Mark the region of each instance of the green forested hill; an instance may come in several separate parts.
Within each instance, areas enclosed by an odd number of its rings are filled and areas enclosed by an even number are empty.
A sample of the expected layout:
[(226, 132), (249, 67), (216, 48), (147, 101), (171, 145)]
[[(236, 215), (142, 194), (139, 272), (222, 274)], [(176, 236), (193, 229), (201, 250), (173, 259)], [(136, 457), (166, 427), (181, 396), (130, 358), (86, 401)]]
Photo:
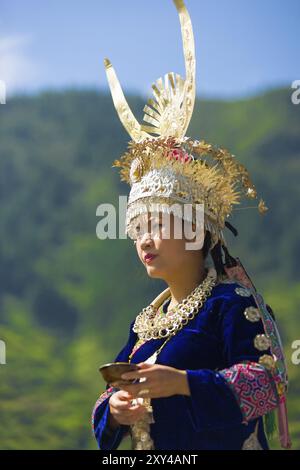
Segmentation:
[[(99, 364), (112, 360), (126, 341), (130, 321), (165, 286), (163, 282), (150, 280), (138, 259), (131, 240), (100, 240), (96, 238), (96, 207), (103, 202), (118, 204), (118, 195), (128, 195), (128, 187), (119, 181), (118, 170), (110, 167), (126, 148), (128, 137), (118, 120), (109, 95), (88, 91), (68, 91), (59, 93), (50, 92), (28, 97), (15, 97), (0, 107), (0, 228), (0, 338), (7, 343), (7, 364), (0, 367), (0, 449), (32, 448), (37, 449), (96, 448), (89, 425), (91, 408), (104, 386), (97, 370)], [(231, 222), (240, 231), (237, 239), (226, 233), (233, 254), (241, 258), (258, 289), (264, 294), (276, 313), (283, 335), (291, 377), (290, 396), (290, 411), (295, 447), (300, 449), (300, 430), (299, 367), (290, 363), (292, 341), (300, 338), (300, 329), (297, 315), (300, 310), (299, 251), (300, 108), (291, 103), (289, 89), (278, 89), (250, 99), (232, 102), (212, 101), (198, 101), (188, 135), (227, 147), (250, 170), (259, 195), (265, 200), (269, 210), (264, 218), (254, 209), (235, 211)], [(131, 95), (129, 101), (137, 117), (141, 120), (144, 101)]]

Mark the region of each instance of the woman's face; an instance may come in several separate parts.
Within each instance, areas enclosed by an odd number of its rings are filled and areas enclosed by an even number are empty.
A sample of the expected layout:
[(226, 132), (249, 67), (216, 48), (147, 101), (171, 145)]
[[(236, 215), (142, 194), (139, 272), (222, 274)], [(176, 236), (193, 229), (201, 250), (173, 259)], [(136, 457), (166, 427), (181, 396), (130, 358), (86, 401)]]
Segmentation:
[[(138, 236), (136, 242), (137, 253), (142, 263), (144, 264), (149, 276), (153, 278), (159, 278), (166, 281), (174, 279), (174, 273), (180, 273), (180, 276), (189, 271), (193, 262), (198, 267), (203, 260), (201, 249), (194, 250), (186, 249), (186, 245), (194, 240), (186, 237), (183, 230), (184, 224), (183, 220), (171, 214), (153, 213), (149, 212), (143, 216), (138, 218), (135, 226)], [(147, 262), (145, 258), (147, 254), (155, 255), (154, 258)], [(190, 229), (195, 227), (190, 225)]]

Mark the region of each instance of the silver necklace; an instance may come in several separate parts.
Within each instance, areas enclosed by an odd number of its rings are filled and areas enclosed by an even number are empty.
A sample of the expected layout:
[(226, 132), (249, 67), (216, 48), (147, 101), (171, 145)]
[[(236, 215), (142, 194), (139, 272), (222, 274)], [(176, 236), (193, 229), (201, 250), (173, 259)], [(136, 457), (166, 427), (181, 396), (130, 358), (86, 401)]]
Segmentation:
[(217, 274), (215, 269), (210, 267), (207, 275), (203, 282), (198, 285), (190, 294), (172, 309), (172, 315), (165, 315), (163, 316), (157, 315), (157, 308), (154, 308), (152, 304), (142, 310), (137, 316), (133, 327), (133, 331), (138, 334), (140, 340), (148, 341), (154, 339), (165, 338), (176, 333), (178, 331), (191, 320), (193, 319), (211, 293), (211, 291), (217, 281)]

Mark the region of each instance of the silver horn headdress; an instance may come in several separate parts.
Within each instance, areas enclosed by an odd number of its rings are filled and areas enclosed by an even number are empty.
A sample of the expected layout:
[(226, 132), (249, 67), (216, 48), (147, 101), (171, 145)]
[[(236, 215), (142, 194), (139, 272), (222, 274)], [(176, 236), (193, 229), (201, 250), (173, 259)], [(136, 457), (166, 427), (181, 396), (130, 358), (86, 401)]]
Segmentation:
[[(183, 0), (173, 0), (178, 12), (181, 26), (186, 74), (186, 79), (172, 72), (159, 79), (152, 85), (154, 98), (149, 100), (144, 109), (144, 119), (145, 124), (141, 125), (134, 116), (125, 98), (119, 81), (110, 61), (105, 59), (106, 72), (114, 104), (121, 121), (131, 137), (127, 152), (119, 160), (115, 160), (113, 166), (120, 167), (121, 180), (131, 185), (126, 216), (126, 231), (131, 238), (136, 238), (135, 225), (136, 217), (149, 211), (173, 213), (178, 216), (195, 223), (196, 204), (204, 204), (204, 226), (211, 234), (211, 249), (219, 241), (226, 245), (223, 231), (226, 220), (232, 212), (233, 205), (238, 204), (243, 195), (252, 199), (258, 196), (247, 171), (228, 150), (216, 147), (204, 141), (193, 140), (185, 135), (193, 114), (196, 92), (195, 76), (196, 68), (194, 36), (190, 17)], [(262, 215), (267, 209), (262, 199), (256, 207)], [(192, 215), (185, 214), (183, 208), (186, 203), (193, 207)]]

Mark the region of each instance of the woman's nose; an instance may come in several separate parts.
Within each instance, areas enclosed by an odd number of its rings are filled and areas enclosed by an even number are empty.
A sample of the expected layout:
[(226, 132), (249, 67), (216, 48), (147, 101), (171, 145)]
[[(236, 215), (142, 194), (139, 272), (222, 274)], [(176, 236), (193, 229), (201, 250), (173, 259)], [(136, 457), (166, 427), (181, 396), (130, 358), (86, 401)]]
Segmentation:
[(143, 248), (152, 244), (153, 242), (152, 238), (151, 237), (150, 233), (144, 233), (141, 239), (140, 245), (142, 249)]

